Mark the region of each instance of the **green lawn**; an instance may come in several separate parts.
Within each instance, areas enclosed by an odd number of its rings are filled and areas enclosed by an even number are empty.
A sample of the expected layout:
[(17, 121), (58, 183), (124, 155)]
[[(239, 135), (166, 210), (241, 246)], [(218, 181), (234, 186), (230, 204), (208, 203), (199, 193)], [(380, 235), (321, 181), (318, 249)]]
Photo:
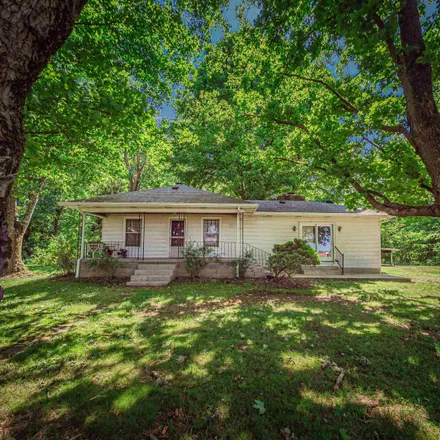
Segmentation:
[[(159, 438), (182, 439), (440, 439), (440, 268), (392, 268), (387, 273), (412, 276), (415, 283), (368, 282), (338, 282), (317, 284), (307, 291), (270, 291), (260, 286), (216, 283), (175, 285), (154, 289), (134, 289), (51, 279), (47, 275), (5, 280), (6, 296), (0, 307), (0, 438), (29, 439), (79, 439), (88, 438), (115, 439)], [(333, 390), (340, 367), (346, 371), (341, 389)], [(327, 359), (338, 364), (323, 371), (320, 365)], [(163, 379), (169, 382), (165, 387), (157, 383)], [(293, 434), (280, 434), (287, 427)]]

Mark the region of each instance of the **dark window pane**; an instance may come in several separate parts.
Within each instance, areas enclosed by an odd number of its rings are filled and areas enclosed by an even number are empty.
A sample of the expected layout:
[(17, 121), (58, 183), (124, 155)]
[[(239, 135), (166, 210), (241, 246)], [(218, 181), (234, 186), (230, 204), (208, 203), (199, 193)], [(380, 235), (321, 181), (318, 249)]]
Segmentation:
[(172, 238), (171, 241), (171, 246), (175, 246), (182, 247), (184, 246), (184, 238)]
[(184, 236), (185, 222), (182, 220), (172, 220), (171, 223), (171, 246), (182, 247), (184, 246)]
[(126, 236), (126, 246), (140, 246), (140, 241), (141, 237), (140, 233), (127, 233)]
[(128, 219), (130, 220), (126, 220), (126, 232), (135, 232), (140, 233), (141, 231), (141, 220), (140, 220)]
[(204, 220), (203, 229), (203, 237), (204, 245), (208, 246), (219, 247), (219, 236), (220, 220)]
[(125, 245), (128, 246), (140, 246), (141, 238), (141, 220), (135, 219), (127, 219), (126, 222), (126, 230)]

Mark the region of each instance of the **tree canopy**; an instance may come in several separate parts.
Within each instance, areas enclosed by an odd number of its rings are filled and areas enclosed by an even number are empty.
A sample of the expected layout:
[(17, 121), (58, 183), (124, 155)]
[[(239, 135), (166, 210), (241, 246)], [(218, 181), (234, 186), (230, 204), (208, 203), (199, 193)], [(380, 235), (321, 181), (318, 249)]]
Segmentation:
[[(0, 150), (2, 156), (1, 185), (0, 266), (9, 258), (6, 213), (13, 221), (29, 256), (39, 247), (46, 246), (50, 236), (74, 227), (78, 219), (55, 206), (58, 200), (160, 186), (176, 180), (245, 199), (265, 199), (290, 190), (311, 199), (340, 201), (351, 207), (373, 207), (397, 216), (440, 216), (440, 118), (438, 112), (440, 53), (439, 13), (430, 1), (358, 1), (258, 0), (240, 3), (235, 12), (240, 25), (230, 30), (222, 14), (228, 2), (138, 1), (71, 0), (71, 10), (64, 9), (64, 2), (41, 2), (41, 10), (22, 9), (22, 16), (2, 18), (6, 31), (0, 41), (10, 45), (0, 73), (0, 87), (3, 91), (0, 112)], [(423, 220), (398, 224), (421, 232), (437, 223)], [(165, 104), (174, 106), (176, 117), (170, 121), (160, 119), (160, 107)], [(45, 32), (34, 34), (35, 13), (44, 25)], [(29, 46), (20, 46), (13, 36), (23, 31)], [(18, 209), (5, 201), (15, 196)], [(257, 20), (249, 19), (248, 8), (252, 8)], [(213, 38), (213, 30), (221, 28), (220, 38)], [(35, 210), (39, 220), (30, 221)]]
[[(298, 131), (302, 144), (310, 144), (305, 157), (310, 166), (336, 176), (365, 197), (373, 207), (397, 216), (440, 216), (440, 117), (437, 106), (439, 86), (439, 42), (438, 10), (431, 8), (429, 13), (425, 3), (416, 0), (359, 2), (348, 0), (338, 2), (262, 0), (255, 3), (262, 9), (256, 26), (267, 39), (270, 50), (269, 56), (278, 55), (278, 64), (268, 58), (269, 75), (275, 79), (273, 91), (282, 80), (281, 89), (285, 90), (284, 100), (276, 100), (276, 112), (281, 120), (275, 123), (288, 125)], [(304, 90), (312, 99), (298, 99)], [(267, 113), (258, 109), (256, 115), (266, 117)], [(399, 178), (391, 178), (397, 172)], [(326, 159), (321, 162), (316, 156)]]

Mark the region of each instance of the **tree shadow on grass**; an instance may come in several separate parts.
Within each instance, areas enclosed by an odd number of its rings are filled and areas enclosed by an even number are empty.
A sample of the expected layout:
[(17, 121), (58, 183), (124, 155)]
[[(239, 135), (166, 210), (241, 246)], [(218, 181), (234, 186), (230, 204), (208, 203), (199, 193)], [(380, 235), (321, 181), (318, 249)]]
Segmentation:
[[(335, 298), (322, 300), (310, 295), (292, 293), (268, 294), (248, 292), (253, 287), (218, 285), (215, 293), (192, 284), (191, 289), (182, 288), (174, 296), (172, 288), (146, 291), (109, 304), (92, 317), (94, 326), (89, 334), (76, 327), (50, 341), (40, 341), (10, 361), (11, 370), (4, 375), (3, 384), (26, 380), (40, 382), (10, 415), (4, 429), (13, 438), (146, 438), (152, 431), (157, 437), (184, 438), (193, 435), (200, 439), (229, 438), (281, 438), (280, 429), (289, 428), (300, 439), (340, 438), (344, 431), (353, 438), (374, 438), (376, 432), (380, 438), (431, 438), (422, 429), (435, 422), (439, 409), (433, 377), (439, 377), (438, 364), (432, 351), (432, 336), (401, 327), (389, 319), (411, 316), (415, 322), (425, 317), (426, 311), (383, 294), (389, 308), (386, 313), (375, 310), (365, 312), (365, 302)], [(332, 391), (337, 373), (331, 367), (322, 372), (321, 363), (328, 358), (347, 371), (342, 390)], [(170, 383), (161, 389), (150, 374), (153, 370)], [(438, 312), (432, 311), (426, 322), (434, 327), (439, 321)], [(358, 356), (366, 356), (371, 362), (371, 366), (363, 367), (358, 364)], [(263, 402), (266, 411), (262, 416), (254, 406), (257, 399)], [(94, 306), (102, 305), (102, 298)]]

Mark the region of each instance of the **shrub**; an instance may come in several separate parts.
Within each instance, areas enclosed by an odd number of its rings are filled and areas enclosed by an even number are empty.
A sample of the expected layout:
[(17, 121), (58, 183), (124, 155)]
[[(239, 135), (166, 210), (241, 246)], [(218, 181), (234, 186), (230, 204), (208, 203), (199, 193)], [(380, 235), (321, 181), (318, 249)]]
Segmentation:
[(234, 270), (234, 274), (240, 279), (244, 279), (246, 274), (247, 269), (248, 269), (255, 260), (253, 253), (251, 250), (246, 250), (244, 254), (240, 257), (236, 258), (232, 263)]
[(320, 264), (320, 259), (316, 251), (309, 246), (305, 240), (296, 239), (281, 245), (275, 245), (273, 249), (273, 254), (269, 257), (268, 262), (269, 268), (277, 279), (283, 273), (289, 276), (295, 273), (300, 273), (302, 265), (310, 265), (314, 266)]
[(200, 274), (203, 269), (208, 263), (208, 258), (213, 254), (213, 250), (210, 248), (199, 246), (192, 242), (190, 242), (184, 247), (183, 252), (184, 262), (186, 271), (189, 273), (191, 278), (198, 278)]
[(48, 265), (55, 266), (63, 273), (75, 272), (76, 256), (76, 242), (68, 241), (62, 234), (57, 236), (53, 236), (46, 248), (37, 248), (34, 256), (31, 261), (34, 264)]
[(103, 271), (105, 275), (109, 277), (114, 278), (117, 270), (120, 266), (119, 260), (111, 256), (111, 252), (109, 253), (107, 248), (104, 248), (100, 253), (98, 257), (87, 261), (88, 267), (97, 269)]

